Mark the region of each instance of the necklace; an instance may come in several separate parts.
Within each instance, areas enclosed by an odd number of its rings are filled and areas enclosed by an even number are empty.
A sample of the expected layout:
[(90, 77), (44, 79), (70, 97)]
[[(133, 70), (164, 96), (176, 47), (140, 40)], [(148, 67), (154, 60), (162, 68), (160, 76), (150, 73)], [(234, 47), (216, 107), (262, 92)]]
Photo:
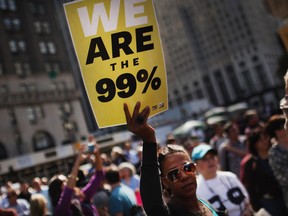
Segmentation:
[(205, 216), (206, 214), (206, 208), (202, 202), (198, 201), (200, 210), (196, 211), (191, 211), (192, 214), (196, 216)]

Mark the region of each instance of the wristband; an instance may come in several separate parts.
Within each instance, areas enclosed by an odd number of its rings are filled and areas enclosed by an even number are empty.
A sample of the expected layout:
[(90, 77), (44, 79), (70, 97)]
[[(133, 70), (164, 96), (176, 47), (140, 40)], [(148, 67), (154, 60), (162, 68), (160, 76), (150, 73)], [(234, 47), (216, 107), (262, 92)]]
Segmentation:
[(73, 179), (77, 180), (77, 177), (76, 177), (71, 174), (69, 174), (68, 177), (68, 179)]

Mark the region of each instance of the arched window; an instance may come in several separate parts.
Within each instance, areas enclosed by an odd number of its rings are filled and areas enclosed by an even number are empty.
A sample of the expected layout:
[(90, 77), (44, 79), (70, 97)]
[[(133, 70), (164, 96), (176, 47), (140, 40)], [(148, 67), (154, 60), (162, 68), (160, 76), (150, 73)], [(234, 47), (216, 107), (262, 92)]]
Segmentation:
[(55, 143), (53, 138), (48, 132), (44, 131), (38, 131), (33, 137), (33, 147), (34, 151), (39, 151), (50, 148), (55, 147)]
[(5, 147), (0, 141), (0, 160), (7, 159), (8, 157), (8, 155)]

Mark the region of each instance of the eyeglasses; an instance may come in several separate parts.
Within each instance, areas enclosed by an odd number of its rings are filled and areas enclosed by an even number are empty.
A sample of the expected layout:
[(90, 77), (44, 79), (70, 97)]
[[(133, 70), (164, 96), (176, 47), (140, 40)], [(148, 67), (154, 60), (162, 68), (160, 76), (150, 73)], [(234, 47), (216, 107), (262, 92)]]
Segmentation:
[(172, 182), (175, 182), (179, 180), (179, 174), (182, 170), (186, 173), (194, 173), (196, 170), (195, 164), (191, 162), (189, 162), (176, 168), (168, 172), (166, 176), (164, 177), (166, 178)]

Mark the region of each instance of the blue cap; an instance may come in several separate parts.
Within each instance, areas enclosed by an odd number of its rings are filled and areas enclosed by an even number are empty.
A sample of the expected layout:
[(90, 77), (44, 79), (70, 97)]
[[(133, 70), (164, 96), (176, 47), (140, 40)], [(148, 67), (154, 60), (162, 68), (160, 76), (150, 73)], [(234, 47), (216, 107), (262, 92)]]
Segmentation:
[(211, 152), (216, 155), (217, 153), (218, 152), (209, 145), (207, 144), (201, 144), (193, 148), (192, 155), (191, 155), (193, 163), (194, 162), (198, 160), (201, 159), (209, 152)]

